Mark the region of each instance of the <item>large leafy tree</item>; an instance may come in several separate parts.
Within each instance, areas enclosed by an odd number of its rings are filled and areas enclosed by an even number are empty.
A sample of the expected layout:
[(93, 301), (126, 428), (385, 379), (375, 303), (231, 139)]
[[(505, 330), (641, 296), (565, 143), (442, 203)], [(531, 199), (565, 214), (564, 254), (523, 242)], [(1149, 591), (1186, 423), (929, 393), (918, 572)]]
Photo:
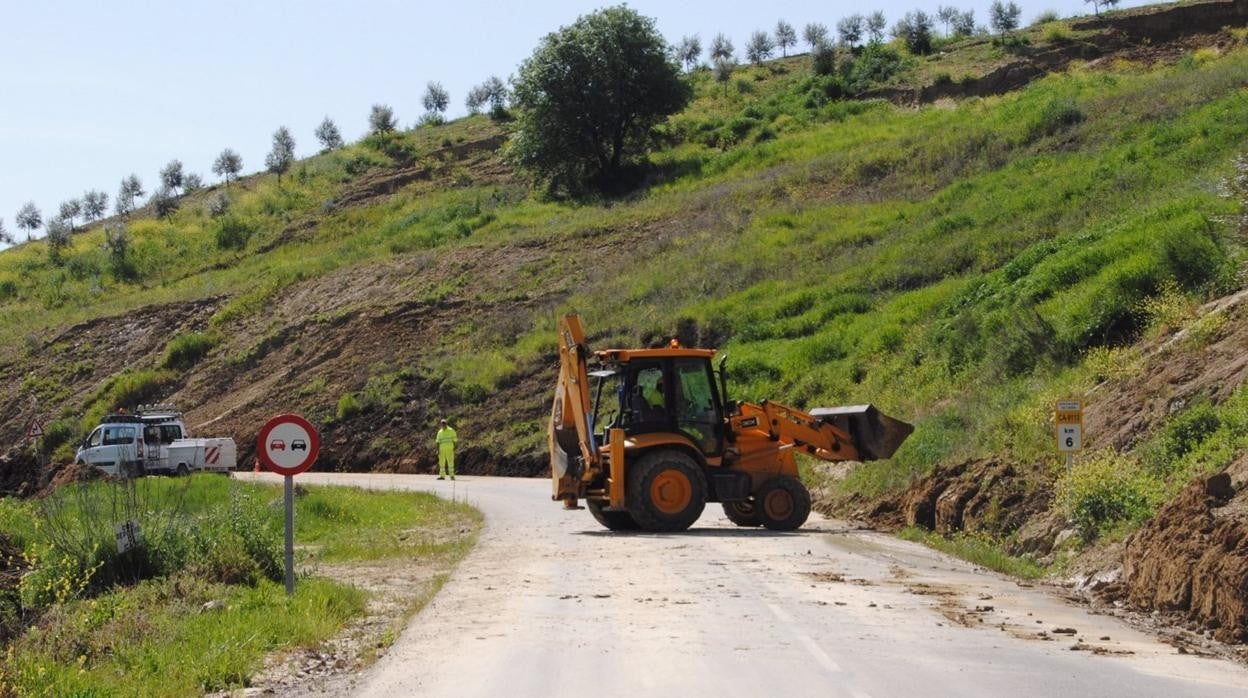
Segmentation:
[(546, 182), (552, 189), (580, 193), (595, 187), (604, 192), (616, 185), (627, 167), (645, 156), (653, 127), (688, 103), (692, 90), (683, 82), (654, 21), (623, 5), (599, 10), (543, 38), (535, 53), (521, 64), (514, 92), (514, 104), (519, 109), (517, 133), (510, 151), (515, 162)]

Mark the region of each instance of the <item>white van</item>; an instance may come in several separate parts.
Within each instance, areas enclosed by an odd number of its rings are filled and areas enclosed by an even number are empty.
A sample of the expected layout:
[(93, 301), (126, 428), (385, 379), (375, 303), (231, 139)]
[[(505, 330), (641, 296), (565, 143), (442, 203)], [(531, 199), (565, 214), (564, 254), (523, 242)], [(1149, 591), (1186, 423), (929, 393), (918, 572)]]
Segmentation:
[(101, 425), (94, 429), (78, 450), (75, 461), (99, 468), (109, 475), (131, 477), (147, 473), (160, 473), (186, 475), (194, 471), (228, 472), (235, 467), (237, 455), (234, 440), (227, 438), (189, 438), (181, 413), (170, 405), (140, 406), (135, 416), (121, 414), (107, 416)]
[(101, 425), (97, 426), (83, 442), (76, 455), (76, 462), (94, 466), (113, 476), (135, 476), (144, 473), (143, 464), (145, 450), (142, 438), (143, 427), (142, 420), (136, 417), (121, 415), (110, 415)]

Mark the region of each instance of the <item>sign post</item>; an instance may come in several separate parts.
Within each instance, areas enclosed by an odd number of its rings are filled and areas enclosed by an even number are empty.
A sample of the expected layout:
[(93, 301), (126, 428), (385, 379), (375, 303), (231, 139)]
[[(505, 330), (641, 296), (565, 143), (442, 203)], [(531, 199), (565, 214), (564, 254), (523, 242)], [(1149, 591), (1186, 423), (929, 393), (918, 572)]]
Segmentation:
[(284, 476), (285, 534), (285, 587), (288, 595), (294, 594), (294, 563), (293, 558), (294, 536), (294, 491), (293, 476), (308, 470), (316, 460), (320, 445), (319, 433), (309, 421), (299, 415), (285, 414), (270, 419), (260, 430), (257, 442), (257, 457), (268, 469)]
[(43, 426), (36, 416), (29, 424), (26, 433), (26, 438), (32, 442), (35, 453), (36, 460), (41, 467), (45, 465), (40, 451), (40, 440), (44, 434)]
[(1068, 471), (1073, 468), (1074, 454), (1082, 449), (1083, 410), (1081, 402), (1076, 400), (1062, 400), (1057, 402), (1055, 412), (1055, 422), (1058, 451), (1066, 454), (1067, 466)]

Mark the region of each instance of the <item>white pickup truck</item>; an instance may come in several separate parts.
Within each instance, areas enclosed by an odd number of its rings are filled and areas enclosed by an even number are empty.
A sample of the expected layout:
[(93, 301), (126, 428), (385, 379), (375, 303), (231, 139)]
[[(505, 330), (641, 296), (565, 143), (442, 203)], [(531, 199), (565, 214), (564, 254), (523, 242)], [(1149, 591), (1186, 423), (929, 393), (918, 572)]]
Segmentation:
[(108, 416), (91, 433), (77, 451), (76, 462), (94, 466), (111, 475), (135, 476), (147, 473), (160, 473), (185, 475), (198, 471), (229, 473), (237, 463), (237, 448), (231, 438), (190, 438), (180, 412), (169, 405), (154, 406), (140, 406), (135, 415), (117, 414)]

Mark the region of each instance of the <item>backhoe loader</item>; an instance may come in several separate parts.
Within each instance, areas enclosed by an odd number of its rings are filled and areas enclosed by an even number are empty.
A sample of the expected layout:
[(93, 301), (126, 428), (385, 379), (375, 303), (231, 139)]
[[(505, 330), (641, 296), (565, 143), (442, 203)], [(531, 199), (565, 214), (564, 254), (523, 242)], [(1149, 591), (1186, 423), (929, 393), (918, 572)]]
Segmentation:
[(655, 349), (614, 349), (590, 352), (579, 315), (566, 315), (557, 327), (560, 368), (548, 436), (554, 499), (572, 508), (582, 499), (597, 522), (612, 530), (684, 531), (699, 518), (708, 502), (720, 502), (727, 517), (736, 525), (786, 531), (799, 528), (809, 516), (812, 498), (798, 476), (796, 452), (826, 461), (864, 461), (889, 458), (914, 429), (911, 425), (884, 415), (871, 405), (814, 409), (806, 412), (765, 400), (758, 403), (728, 400), (726, 356), (713, 366), (716, 350), (687, 348), (672, 340), (669, 346)]

